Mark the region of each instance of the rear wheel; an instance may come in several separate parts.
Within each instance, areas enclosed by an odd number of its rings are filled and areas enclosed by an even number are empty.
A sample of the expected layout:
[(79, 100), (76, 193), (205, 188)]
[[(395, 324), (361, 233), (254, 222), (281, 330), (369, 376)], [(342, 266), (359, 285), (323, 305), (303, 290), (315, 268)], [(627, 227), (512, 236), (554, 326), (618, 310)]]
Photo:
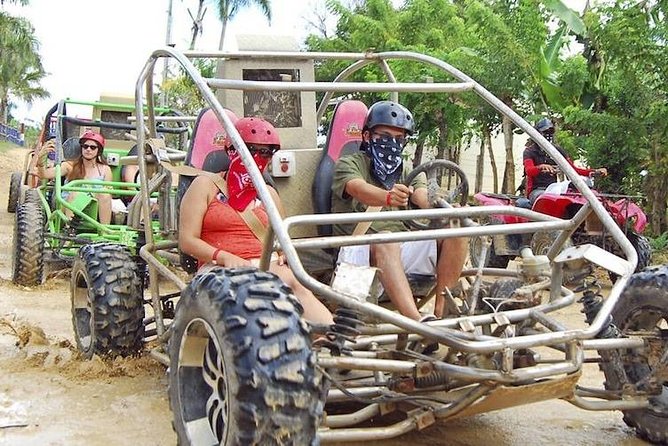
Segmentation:
[[(559, 231), (553, 231), (549, 232), (537, 232), (533, 234), (531, 241), (531, 247), (534, 255), (547, 255), (550, 248), (559, 235)], [(562, 249), (572, 246), (572, 242), (569, 238), (562, 247)]]
[[(471, 261), (473, 267), (477, 268), (482, 264), (483, 267), (498, 268), (506, 268), (511, 259), (515, 256), (501, 255), (497, 255), (495, 251), (493, 240), (487, 251), (487, 256), (483, 264), (482, 257), (483, 237), (471, 237), (469, 240), (469, 253)], [(484, 225), (490, 225), (505, 224), (500, 220), (492, 218)]]
[(143, 293), (135, 262), (126, 247), (110, 244), (94, 244), (82, 246), (72, 268), (70, 289), (72, 308), (72, 317), (76, 342), (79, 349), (88, 360), (95, 354), (128, 356), (135, 354), (141, 350), (144, 336), (144, 319)]
[(169, 394), (179, 444), (264, 445), (316, 445), (316, 432), (323, 405), (321, 376), (315, 371), (315, 358), (311, 351), (308, 327), (300, 318), (302, 308), (289, 289), (275, 275), (250, 268), (230, 269), (217, 268), (196, 277), (184, 291), (178, 305), (169, 346), (170, 359)]
[(665, 378), (666, 362), (668, 355), (668, 345), (666, 334), (668, 330), (668, 266), (663, 265), (635, 274), (631, 277), (612, 314), (614, 322), (621, 335), (629, 335), (633, 333), (641, 333), (645, 336), (652, 336), (656, 339), (663, 339), (661, 348), (657, 351), (641, 352), (633, 350), (624, 350), (600, 353), (605, 360), (601, 366), (606, 378), (606, 388), (618, 391), (631, 389), (641, 393), (649, 393), (650, 408), (623, 412), (625, 423), (634, 428), (640, 436), (652, 442), (664, 444), (668, 443), (668, 383)]
[(13, 257), (12, 280), (16, 285), (31, 286), (42, 284), (44, 271), (44, 253), (45, 249), (44, 226), (44, 217), (40, 206), (33, 203), (23, 203), (16, 210), (13, 245)]
[(8, 197), (7, 211), (10, 213), (15, 213), (18, 205), (21, 187), (22, 179), (22, 173), (18, 172), (12, 172), (10, 179), (10, 183)]

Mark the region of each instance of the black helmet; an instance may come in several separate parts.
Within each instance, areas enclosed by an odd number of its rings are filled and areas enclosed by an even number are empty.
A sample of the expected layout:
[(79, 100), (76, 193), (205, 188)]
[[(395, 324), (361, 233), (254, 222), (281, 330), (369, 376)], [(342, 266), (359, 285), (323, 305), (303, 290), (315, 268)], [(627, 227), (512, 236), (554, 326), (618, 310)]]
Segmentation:
[(551, 120), (547, 118), (542, 118), (535, 124), (534, 128), (542, 134), (543, 133), (550, 130), (554, 133), (554, 128), (555, 128)]
[(379, 125), (385, 125), (404, 129), (410, 135), (414, 132), (415, 126), (413, 117), (410, 111), (402, 105), (391, 101), (380, 101), (375, 103), (369, 108), (365, 121), (364, 130), (371, 129)]

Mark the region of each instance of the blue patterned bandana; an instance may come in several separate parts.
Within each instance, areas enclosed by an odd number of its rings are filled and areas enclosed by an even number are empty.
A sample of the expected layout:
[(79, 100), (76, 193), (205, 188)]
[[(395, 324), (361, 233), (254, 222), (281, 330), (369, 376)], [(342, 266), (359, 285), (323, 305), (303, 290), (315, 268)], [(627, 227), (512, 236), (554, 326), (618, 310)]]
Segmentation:
[(389, 191), (399, 179), (402, 172), (403, 159), (401, 155), (403, 150), (404, 144), (403, 139), (398, 140), (394, 138), (385, 136), (381, 136), (368, 142), (367, 153), (371, 159), (371, 168), (372, 174), (376, 180), (380, 182)]

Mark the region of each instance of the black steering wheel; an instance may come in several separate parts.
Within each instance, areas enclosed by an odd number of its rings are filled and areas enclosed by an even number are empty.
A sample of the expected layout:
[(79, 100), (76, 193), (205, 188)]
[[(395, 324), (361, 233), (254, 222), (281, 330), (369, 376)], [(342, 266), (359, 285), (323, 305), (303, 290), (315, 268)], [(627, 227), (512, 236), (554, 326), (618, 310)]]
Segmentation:
[[(409, 173), (405, 181), (406, 185), (410, 185), (417, 176), (423, 173), (426, 174), (428, 201), (433, 208), (451, 208), (453, 202), (463, 206), (467, 204), (469, 188), (469, 183), (463, 170), (456, 163), (446, 160), (432, 160), (432, 161), (422, 164)], [(430, 229), (443, 227), (445, 222), (439, 220), (427, 219), (414, 219), (405, 221), (409, 226), (415, 229)], [(411, 209), (419, 208), (409, 200), (408, 208)]]

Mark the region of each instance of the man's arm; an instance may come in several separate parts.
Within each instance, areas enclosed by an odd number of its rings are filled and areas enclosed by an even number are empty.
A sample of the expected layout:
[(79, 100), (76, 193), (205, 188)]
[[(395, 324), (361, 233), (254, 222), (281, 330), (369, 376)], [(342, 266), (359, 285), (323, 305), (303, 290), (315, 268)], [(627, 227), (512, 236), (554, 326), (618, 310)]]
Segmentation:
[(345, 193), (354, 198), (358, 201), (368, 206), (406, 206), (409, 198), (412, 192), (412, 188), (403, 184), (398, 183), (393, 186), (391, 190), (387, 191), (379, 187), (370, 184), (360, 178), (356, 178), (347, 182), (345, 188)]
[(607, 169), (605, 168), (591, 169), (593, 168), (582, 168), (575, 165), (571, 158), (567, 158), (568, 163), (571, 165), (578, 174), (584, 176), (588, 176), (592, 173), (594, 172), (599, 173), (603, 176), (607, 176)]

